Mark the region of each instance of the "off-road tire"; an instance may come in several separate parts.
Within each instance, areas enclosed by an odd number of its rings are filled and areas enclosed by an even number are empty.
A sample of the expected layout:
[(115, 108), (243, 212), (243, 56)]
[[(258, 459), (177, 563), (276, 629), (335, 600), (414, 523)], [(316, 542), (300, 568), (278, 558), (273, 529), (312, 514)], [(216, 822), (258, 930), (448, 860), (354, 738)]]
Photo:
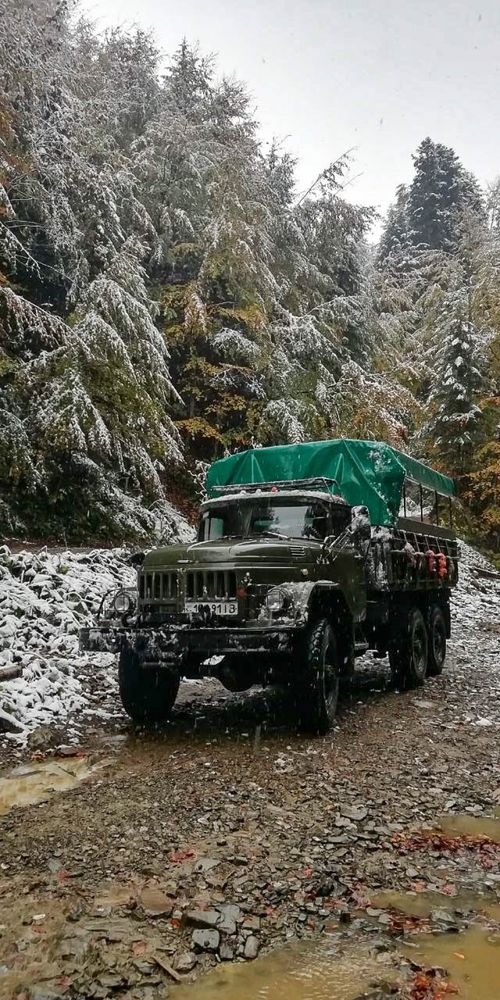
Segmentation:
[(300, 730), (312, 734), (324, 734), (331, 728), (336, 714), (339, 690), (339, 662), (338, 649), (334, 630), (328, 619), (322, 618), (311, 625), (306, 632), (303, 643), (302, 658), (296, 693), (297, 716)]
[(120, 696), (124, 709), (131, 718), (137, 723), (160, 722), (168, 719), (177, 696), (180, 680), (178, 670), (161, 667), (141, 667), (140, 658), (135, 651), (127, 648), (120, 652), (118, 671)]
[(446, 622), (442, 609), (437, 605), (432, 605), (429, 610), (427, 625), (428, 629), (428, 669), (427, 671), (430, 676), (436, 676), (441, 674), (444, 667), (446, 655)]
[(419, 608), (410, 608), (406, 615), (402, 617), (389, 645), (389, 660), (393, 678), (395, 685), (401, 688), (411, 688), (423, 685), (427, 673), (428, 657), (428, 635), (425, 620)]

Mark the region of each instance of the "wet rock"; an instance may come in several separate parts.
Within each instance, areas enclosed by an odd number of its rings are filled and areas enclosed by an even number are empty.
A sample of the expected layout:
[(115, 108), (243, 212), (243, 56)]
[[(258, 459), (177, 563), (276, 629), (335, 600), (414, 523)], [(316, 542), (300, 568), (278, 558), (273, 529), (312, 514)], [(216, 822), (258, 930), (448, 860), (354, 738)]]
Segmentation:
[(220, 943), (220, 934), (218, 930), (197, 928), (193, 931), (191, 940), (193, 948), (197, 951), (217, 951)]
[(459, 929), (457, 920), (454, 914), (449, 911), (441, 909), (437, 909), (432, 911), (430, 915), (432, 923), (441, 930), (445, 932), (458, 932)]
[(210, 910), (189, 910), (184, 913), (182, 917), (182, 922), (187, 926), (198, 928), (214, 928), (219, 922), (221, 915), (217, 910)]
[(245, 959), (252, 960), (256, 958), (258, 954), (259, 950), (259, 942), (258, 938), (254, 935), (250, 935), (245, 941), (243, 954)]
[[(197, 956), (192, 952), (184, 952), (178, 957), (175, 967), (177, 972), (182, 973), (188, 973), (194, 968), (197, 962)], [(221, 948), (222, 951), (223, 944)]]
[(234, 948), (228, 941), (222, 941), (219, 951), (219, 955), (222, 961), (233, 961), (235, 955)]

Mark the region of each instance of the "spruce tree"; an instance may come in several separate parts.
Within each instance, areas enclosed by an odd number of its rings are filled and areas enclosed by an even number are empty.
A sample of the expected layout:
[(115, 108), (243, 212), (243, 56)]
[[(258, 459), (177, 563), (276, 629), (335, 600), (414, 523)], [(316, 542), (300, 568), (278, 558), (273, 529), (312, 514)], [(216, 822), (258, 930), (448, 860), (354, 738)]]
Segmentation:
[(469, 289), (463, 286), (444, 297), (435, 333), (436, 352), (433, 378), (428, 402), (432, 414), (422, 431), (431, 451), (448, 474), (462, 476), (471, 469), (473, 452), (480, 436), (482, 411), (479, 404), (484, 386), (484, 357), (481, 333), (473, 321), (471, 313), (471, 295)]
[(426, 138), (420, 145), (413, 159), (415, 171), (413, 180), (408, 189), (406, 208), (409, 238), (414, 245), (452, 253), (456, 249), (460, 234), (460, 215), (467, 207), (482, 213), (481, 193), (475, 178), (464, 169), (454, 151), (450, 148)]

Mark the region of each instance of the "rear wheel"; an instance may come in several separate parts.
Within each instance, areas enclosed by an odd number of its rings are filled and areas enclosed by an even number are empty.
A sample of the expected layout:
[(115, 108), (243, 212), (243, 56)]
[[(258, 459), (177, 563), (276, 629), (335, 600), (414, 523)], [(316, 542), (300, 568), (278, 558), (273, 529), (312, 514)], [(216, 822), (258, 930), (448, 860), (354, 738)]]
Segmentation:
[(419, 608), (411, 608), (400, 623), (400, 627), (391, 640), (389, 651), (389, 660), (394, 681), (399, 687), (413, 687), (420, 686), (424, 683), (427, 671), (428, 659), (428, 636), (424, 618)]
[(143, 667), (136, 651), (126, 648), (120, 653), (118, 674), (120, 697), (126, 712), (135, 722), (156, 722), (165, 721), (169, 717), (177, 695), (180, 681), (179, 673), (175, 669), (159, 667)]
[(429, 675), (434, 676), (441, 674), (444, 667), (446, 655), (446, 624), (443, 612), (439, 606), (435, 605), (430, 608), (428, 619), (428, 671)]
[(332, 726), (336, 713), (339, 690), (339, 661), (337, 644), (333, 629), (328, 619), (324, 618), (310, 626), (305, 635), (300, 676), (297, 693), (297, 705), (299, 726), (305, 732), (320, 734), (326, 733)]

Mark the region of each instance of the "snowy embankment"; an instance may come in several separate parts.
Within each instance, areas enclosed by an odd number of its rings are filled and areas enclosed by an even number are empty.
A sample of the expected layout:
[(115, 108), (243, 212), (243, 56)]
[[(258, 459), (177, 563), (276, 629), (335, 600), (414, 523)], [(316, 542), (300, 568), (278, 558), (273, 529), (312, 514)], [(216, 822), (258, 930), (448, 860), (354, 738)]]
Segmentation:
[[(37, 553), (26, 551), (12, 553), (4, 545), (0, 550), (0, 727), (22, 727), (28, 731), (40, 725), (62, 720), (69, 715), (89, 710), (89, 694), (84, 667), (89, 659), (78, 651), (78, 633), (81, 626), (92, 622), (104, 595), (109, 591), (134, 584), (135, 572), (126, 562), (127, 551), (121, 549), (80, 552), (64, 551), (56, 554), (45, 549)], [(93, 657), (93, 665), (105, 684), (107, 672), (112, 670), (114, 658), (107, 653)], [(22, 674), (10, 680), (1, 681), (1, 675), (21, 666)]]
[[(82, 720), (90, 715), (102, 716), (101, 695), (115, 686), (116, 657), (106, 654), (81, 655), (78, 649), (78, 631), (81, 626), (92, 623), (102, 598), (110, 590), (134, 584), (135, 574), (127, 562), (127, 551), (122, 549), (56, 553), (49, 551), (12, 553), (5, 546), (0, 549), (0, 676), (12, 668), (23, 668), (20, 676), (0, 681), (0, 728), (20, 730), (15, 739), (23, 739), (33, 729), (40, 725), (64, 723), (70, 716)], [(467, 545), (463, 545), (459, 586), (453, 597), (453, 651), (470, 657), (477, 648), (482, 656), (492, 657), (492, 669), (500, 660), (500, 579), (482, 556)], [(491, 623), (491, 633), (485, 632), (484, 622)]]

